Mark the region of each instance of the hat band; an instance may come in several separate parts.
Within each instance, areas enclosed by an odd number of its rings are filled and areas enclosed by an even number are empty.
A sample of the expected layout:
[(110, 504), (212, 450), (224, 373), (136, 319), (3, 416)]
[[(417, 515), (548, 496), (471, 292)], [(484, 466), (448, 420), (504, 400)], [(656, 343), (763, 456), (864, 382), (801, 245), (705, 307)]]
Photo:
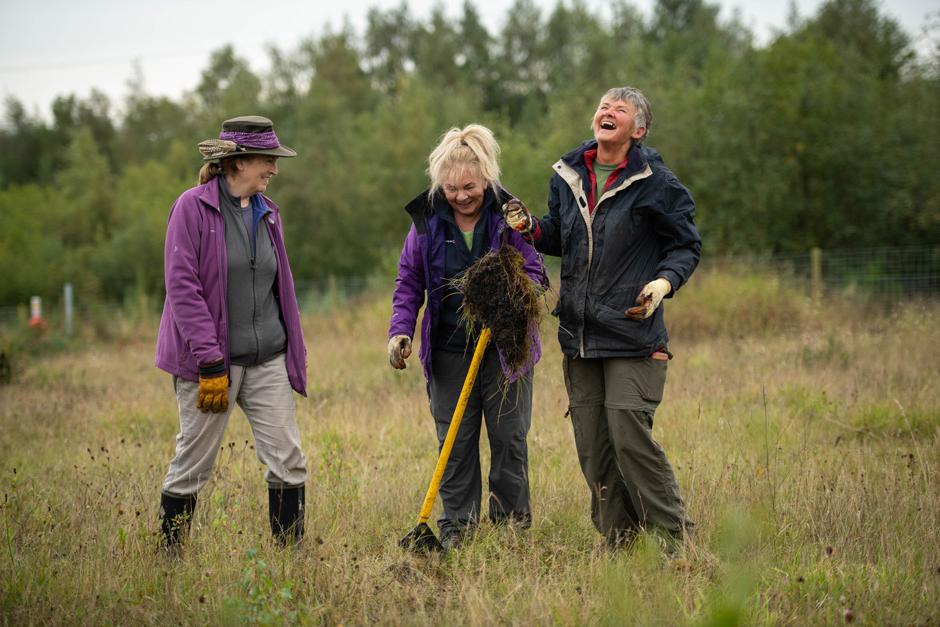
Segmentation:
[(278, 148), (280, 144), (276, 134), (272, 131), (257, 133), (228, 131), (224, 131), (219, 134), (219, 139), (232, 141), (241, 147), (261, 149), (271, 149)]

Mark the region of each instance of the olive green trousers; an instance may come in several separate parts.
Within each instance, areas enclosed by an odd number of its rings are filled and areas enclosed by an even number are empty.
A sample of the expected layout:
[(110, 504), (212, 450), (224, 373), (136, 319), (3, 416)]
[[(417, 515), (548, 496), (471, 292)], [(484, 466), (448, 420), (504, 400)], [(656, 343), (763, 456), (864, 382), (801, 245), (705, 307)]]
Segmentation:
[(663, 449), (652, 437), (653, 415), (662, 398), (668, 361), (649, 358), (573, 358), (565, 356), (563, 367), (576, 446), (582, 471), (591, 492), (591, 512), (595, 528), (612, 543), (619, 543), (644, 528), (658, 528), (679, 539), (691, 527), (673, 470)]

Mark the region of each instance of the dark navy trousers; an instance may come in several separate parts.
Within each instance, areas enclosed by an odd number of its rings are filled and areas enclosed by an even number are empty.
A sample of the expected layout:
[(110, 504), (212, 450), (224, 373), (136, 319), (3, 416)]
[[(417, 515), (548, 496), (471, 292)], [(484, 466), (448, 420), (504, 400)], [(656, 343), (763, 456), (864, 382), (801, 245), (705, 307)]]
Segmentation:
[[(501, 369), (497, 351), (491, 346), (486, 351), (466, 408), (442, 481), (440, 491), (444, 511), (438, 522), (441, 536), (467, 531), (478, 522), (481, 511), (482, 478), (480, 464), (480, 434), (484, 421), (491, 451), (491, 461), (488, 479), (488, 515), (494, 523), (514, 521), (527, 528), (531, 523), (531, 513), (528, 474), (527, 434), (531, 425), (532, 397), (532, 371), (508, 386)], [(434, 350), (432, 356), (432, 374), (428, 386), (431, 411), (434, 417), (440, 448), (444, 441), (472, 359), (472, 348), (465, 353)]]

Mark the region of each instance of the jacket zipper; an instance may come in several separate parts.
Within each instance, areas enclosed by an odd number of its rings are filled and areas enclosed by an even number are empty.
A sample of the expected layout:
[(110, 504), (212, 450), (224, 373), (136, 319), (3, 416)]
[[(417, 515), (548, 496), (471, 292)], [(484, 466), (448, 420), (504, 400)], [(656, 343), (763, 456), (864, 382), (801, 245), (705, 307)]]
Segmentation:
[[(219, 273), (220, 291), (219, 289), (221, 323), (217, 331), (221, 339), (219, 343), (222, 350), (223, 360), (226, 366), (226, 371), (228, 372), (230, 356), (227, 349), (228, 341), (227, 301), (226, 297), (227, 289), (227, 252), (225, 244), (225, 220), (220, 207), (209, 206), (218, 212), (220, 221), (219, 226), (215, 229), (219, 264)], [(221, 237), (217, 236), (221, 232)]]
[[(256, 252), (252, 250), (251, 243), (251, 234), (248, 229), (248, 225), (244, 225), (244, 219), (241, 223), (245, 226), (246, 242), (246, 247), (249, 255), (251, 275), (252, 297), (252, 328), (256, 343), (255, 349), (256, 351), (253, 363), (257, 363), (260, 358), (260, 339), (257, 327), (257, 305), (256, 282)], [(252, 224), (254, 224), (253, 215), (252, 217)]]

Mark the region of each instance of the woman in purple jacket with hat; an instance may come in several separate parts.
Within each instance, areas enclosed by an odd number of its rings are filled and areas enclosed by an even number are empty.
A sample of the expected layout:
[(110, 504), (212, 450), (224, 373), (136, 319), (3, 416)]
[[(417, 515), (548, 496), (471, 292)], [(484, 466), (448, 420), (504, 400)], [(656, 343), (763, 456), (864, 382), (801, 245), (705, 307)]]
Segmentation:
[[(405, 207), (412, 220), (399, 261), (389, 333), (388, 356), (393, 368), (402, 369), (411, 352), (418, 311), (427, 299), (421, 327), (420, 360), (424, 373), (439, 442), (442, 446), (475, 349), (475, 333), (468, 333), (460, 316), (462, 297), (449, 284), (481, 255), (500, 246), (503, 241), (519, 250), (525, 259), (525, 271), (537, 282), (544, 274), (539, 253), (518, 233), (506, 227), (500, 207), (513, 197), (499, 185), (498, 144), (489, 129), (473, 123), (462, 129), (450, 128), (429, 157), (430, 186)], [(479, 433), (485, 420), (491, 451), (488, 506), (490, 519), (495, 523), (515, 522), (525, 528), (531, 524), (526, 437), (531, 424), (532, 369), (541, 355), (537, 335), (528, 362), (519, 372), (505, 371), (498, 350), (491, 345), (486, 351), (440, 486), (444, 512), (438, 522), (441, 541), (445, 549), (455, 548), (480, 519), (482, 482), (479, 458)]]
[(296, 543), (302, 538), (306, 460), (301, 448), (293, 392), (306, 394), (306, 352), (278, 206), (264, 195), (271, 178), (278, 174), (277, 158), (297, 156), (295, 151), (280, 144), (269, 119), (258, 116), (243, 116), (224, 121), (220, 136), (198, 144), (205, 163), (199, 173), (199, 185), (184, 192), (174, 204), (169, 214), (164, 261), (166, 298), (157, 340), (156, 365), (172, 375), (179, 408), (180, 430), (176, 438), (176, 450), (162, 486), (160, 516), (164, 545), (175, 553), (194, 511), (197, 495), (210, 476), (233, 405), (229, 399), (241, 406), (253, 430), (258, 458), (267, 468), (270, 526), (280, 544)]

